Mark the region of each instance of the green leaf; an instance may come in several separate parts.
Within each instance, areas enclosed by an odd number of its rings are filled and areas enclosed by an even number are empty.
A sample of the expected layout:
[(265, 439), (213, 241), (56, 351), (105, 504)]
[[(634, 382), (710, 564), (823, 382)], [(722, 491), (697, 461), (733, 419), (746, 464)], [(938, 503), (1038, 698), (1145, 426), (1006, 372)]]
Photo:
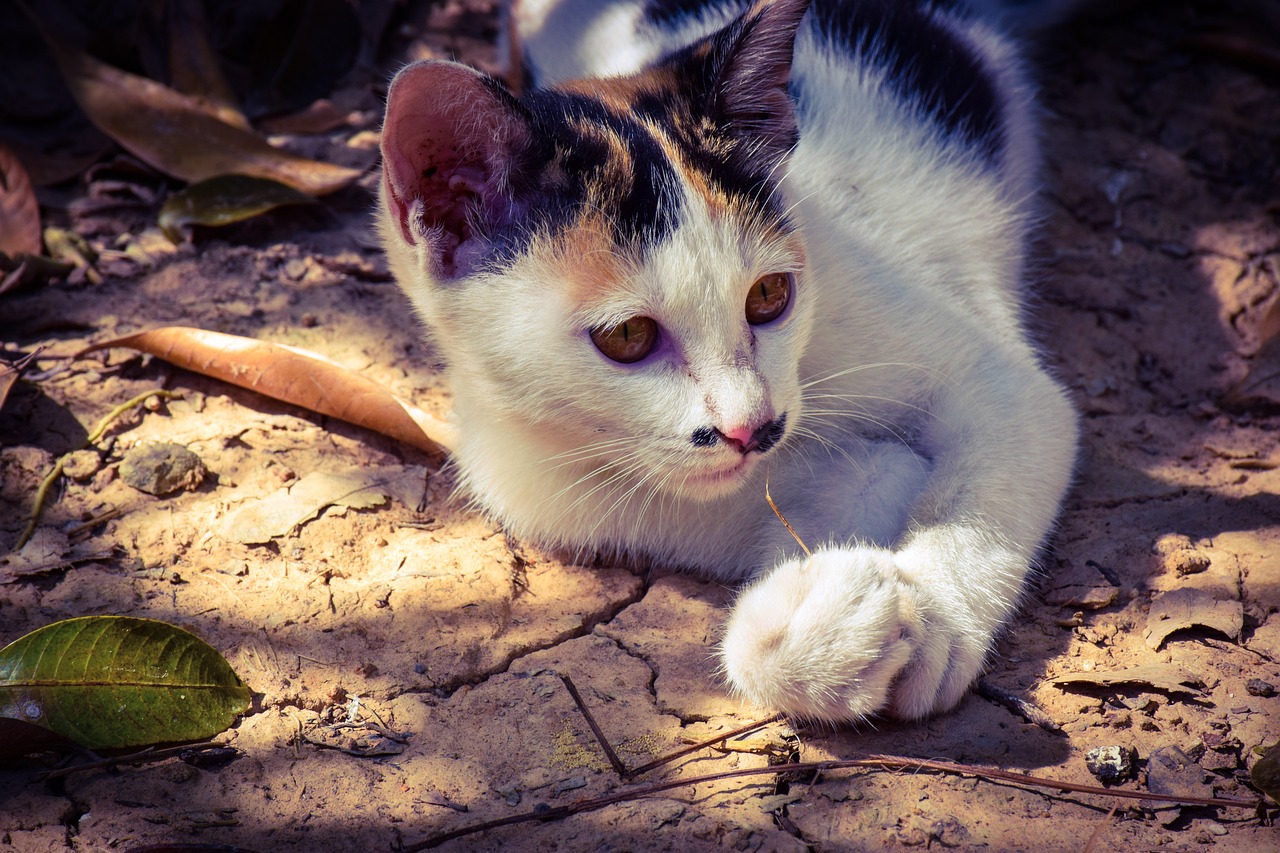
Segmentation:
[(138, 617), (81, 617), (58, 622), (32, 632), (0, 650), (0, 716), (38, 724), (94, 750), (203, 739), (227, 728), (249, 705), (251, 692), (217, 651), (191, 633), (166, 623)]
[(1280, 741), (1264, 750), (1261, 756), (1254, 765), (1251, 771), (1251, 781), (1254, 787), (1266, 794), (1274, 801), (1280, 802)]
[(224, 175), (202, 181), (172, 195), (165, 203), (160, 211), (158, 224), (168, 238), (175, 243), (181, 242), (183, 229), (191, 225), (221, 226), (248, 219), (284, 205), (314, 203), (314, 199), (304, 193), (270, 179), (241, 175)]

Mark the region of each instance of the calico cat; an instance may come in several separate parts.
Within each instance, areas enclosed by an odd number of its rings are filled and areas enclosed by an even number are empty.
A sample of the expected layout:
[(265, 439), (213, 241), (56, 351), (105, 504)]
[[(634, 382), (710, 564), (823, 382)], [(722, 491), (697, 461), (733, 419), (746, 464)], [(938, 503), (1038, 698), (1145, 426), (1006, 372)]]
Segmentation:
[[(384, 130), (380, 228), (393, 271), (446, 361), (460, 437), (455, 456), (465, 491), (517, 538), (583, 555), (599, 551), (635, 554), (743, 586), (720, 645), (723, 673), (733, 691), (750, 700), (807, 718), (851, 722), (880, 711), (912, 719), (953, 707), (975, 678), (1053, 520), (1070, 476), (1076, 444), (1076, 416), (1027, 337), (1021, 293), (1035, 206), (1036, 143), (1031, 93), (1015, 51), (995, 20), (959, 2), (667, 0), (544, 0), (516, 10), (533, 87), (518, 99), (499, 81), (462, 65), (434, 60), (405, 67), (390, 87)], [(765, 504), (765, 485), (813, 554), (806, 554)]]

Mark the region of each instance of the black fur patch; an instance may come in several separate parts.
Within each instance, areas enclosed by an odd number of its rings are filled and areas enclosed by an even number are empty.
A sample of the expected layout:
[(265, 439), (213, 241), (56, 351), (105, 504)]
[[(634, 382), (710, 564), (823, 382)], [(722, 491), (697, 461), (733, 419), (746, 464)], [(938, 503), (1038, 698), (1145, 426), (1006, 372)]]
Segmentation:
[(690, 167), (704, 175), (730, 198), (758, 211), (767, 219), (785, 225), (781, 213), (781, 199), (777, 191), (777, 182), (782, 173), (772, 164), (765, 168), (747, 156), (746, 148), (755, 144), (754, 140), (745, 138), (727, 122), (708, 112), (708, 104), (714, 103), (716, 94), (712, 89), (720, 78), (715, 52), (701, 50), (695, 45), (669, 56), (664, 62), (676, 66), (681, 84), (677, 90), (664, 89), (639, 95), (632, 105), (635, 114), (662, 127), (683, 153)]
[(660, 26), (691, 18), (700, 18), (707, 9), (723, 6), (727, 0), (649, 0), (645, 5), (644, 16), (651, 22)]
[(1003, 133), (998, 96), (994, 84), (980, 60), (969, 47), (918, 7), (903, 0), (814, 0), (810, 16), (819, 32), (885, 69), (889, 81), (902, 97), (914, 100), (942, 127), (967, 139), (994, 154), (1002, 149)]
[[(619, 244), (640, 247), (664, 240), (679, 224), (679, 193), (676, 172), (652, 137), (634, 119), (613, 113), (598, 101), (582, 95), (551, 90), (531, 91), (524, 105), (529, 110), (541, 150), (531, 158), (531, 185), (521, 195), (530, 202), (530, 215), (536, 223), (552, 230), (571, 223), (588, 205), (609, 219)], [(618, 154), (604, 139), (619, 140), (625, 147), (630, 166), (623, 183), (605, 176), (618, 174)], [(549, 167), (567, 179), (556, 182), (548, 177)], [(592, 127), (599, 127), (601, 134), (591, 134)]]

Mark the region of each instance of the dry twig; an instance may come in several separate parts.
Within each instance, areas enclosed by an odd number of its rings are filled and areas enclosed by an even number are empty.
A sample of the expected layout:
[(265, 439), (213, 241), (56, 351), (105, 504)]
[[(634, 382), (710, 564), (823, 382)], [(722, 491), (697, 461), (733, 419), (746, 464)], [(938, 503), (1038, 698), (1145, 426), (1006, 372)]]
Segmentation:
[(573, 700), (586, 721), (613, 768), (620, 778), (625, 780), (629, 777), (625, 766), (612, 747), (583, 701), (579, 692), (569, 676), (561, 674), (560, 677)]
[(1019, 785), (1068, 792), (1187, 805), (1258, 810), (1266, 801), (1219, 798), (1204, 798), (1110, 789), (1038, 777), (990, 768), (896, 756), (876, 755), (861, 759), (820, 762), (789, 763), (763, 768), (747, 768), (650, 784), (592, 799), (480, 823), (432, 836), (403, 848), (404, 853), (412, 853), (433, 848), (452, 840), (492, 829), (524, 823), (556, 820), (668, 790), (735, 778), (796, 773), (820, 773), (844, 769), (866, 769), (928, 771), (958, 774)]

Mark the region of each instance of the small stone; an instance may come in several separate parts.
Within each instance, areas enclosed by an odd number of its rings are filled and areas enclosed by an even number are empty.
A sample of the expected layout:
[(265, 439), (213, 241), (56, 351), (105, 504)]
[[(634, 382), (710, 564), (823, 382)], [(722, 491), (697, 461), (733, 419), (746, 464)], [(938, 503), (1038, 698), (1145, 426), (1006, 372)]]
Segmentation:
[(1085, 762), (1089, 772), (1105, 784), (1122, 782), (1132, 778), (1134, 770), (1133, 749), (1118, 745), (1096, 747), (1085, 754)]
[(568, 791), (586, 787), (587, 781), (585, 777), (581, 776), (576, 776), (556, 783), (553, 787), (553, 796), (557, 796)]
[(1228, 834), (1228, 829), (1220, 824), (1213, 823), (1206, 826), (1205, 829), (1210, 835), (1221, 837)]
[(190, 490), (199, 486), (208, 471), (199, 457), (184, 446), (172, 443), (151, 443), (135, 447), (125, 453), (119, 468), (121, 477), (129, 486), (152, 495), (163, 496), (185, 489)]
[(1246, 684), (1246, 691), (1251, 695), (1264, 698), (1268, 698), (1276, 695), (1276, 689), (1274, 685), (1261, 679), (1255, 678), (1248, 680)]
[(1202, 552), (1188, 549), (1189, 550), (1178, 550), (1166, 555), (1163, 562), (1166, 571), (1172, 571), (1181, 576), (1200, 573), (1208, 569), (1212, 563), (1210, 557)]
[(95, 475), (101, 467), (102, 461), (98, 451), (85, 449), (73, 452), (64, 457), (63, 466), (63, 473), (69, 478), (78, 482), (87, 480)]

